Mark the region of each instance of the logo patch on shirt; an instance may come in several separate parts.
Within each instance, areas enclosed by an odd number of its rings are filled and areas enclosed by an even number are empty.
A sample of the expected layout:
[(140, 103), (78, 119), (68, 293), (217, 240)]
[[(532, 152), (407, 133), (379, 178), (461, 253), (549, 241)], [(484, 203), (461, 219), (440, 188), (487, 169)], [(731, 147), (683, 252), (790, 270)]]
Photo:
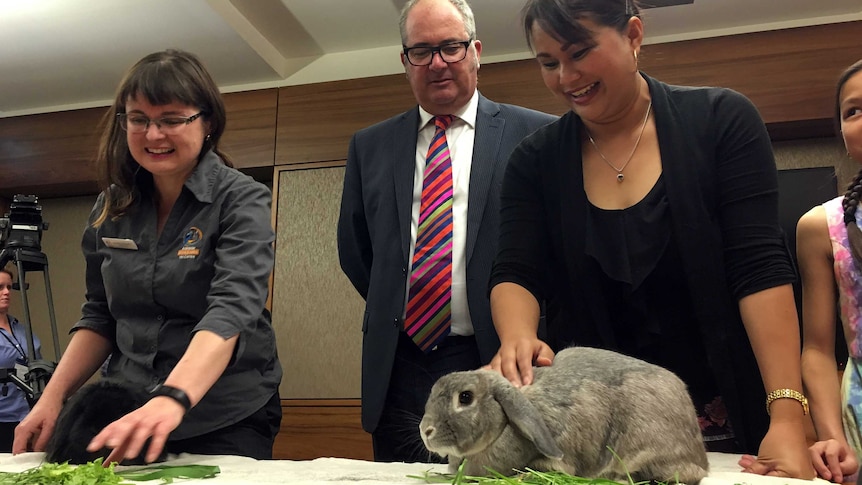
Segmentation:
[(196, 227), (191, 227), (184, 236), (181, 249), (177, 253), (179, 259), (194, 259), (200, 254), (200, 250), (194, 246), (203, 239), (202, 231)]

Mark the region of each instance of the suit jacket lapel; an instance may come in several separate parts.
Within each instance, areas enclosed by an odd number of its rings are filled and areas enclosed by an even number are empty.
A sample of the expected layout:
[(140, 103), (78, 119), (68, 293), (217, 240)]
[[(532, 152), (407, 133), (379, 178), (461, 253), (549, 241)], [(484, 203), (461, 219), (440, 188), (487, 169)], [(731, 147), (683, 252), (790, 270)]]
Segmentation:
[(402, 119), (391, 136), (394, 152), (392, 157), (395, 198), (401, 241), (401, 245), (405, 261), (410, 265), (409, 259), (411, 235), (411, 225), (416, 154), (416, 146), (418, 134), (419, 113), (417, 107), (401, 115)]
[(469, 185), (467, 224), (467, 232), (465, 256), (468, 263), (475, 247), (489, 192), (493, 177), (498, 165), (503, 164), (507, 160), (500, 160), (499, 151), (505, 125), (505, 119), (497, 117), (500, 106), (479, 94), (475, 131), (474, 146)]

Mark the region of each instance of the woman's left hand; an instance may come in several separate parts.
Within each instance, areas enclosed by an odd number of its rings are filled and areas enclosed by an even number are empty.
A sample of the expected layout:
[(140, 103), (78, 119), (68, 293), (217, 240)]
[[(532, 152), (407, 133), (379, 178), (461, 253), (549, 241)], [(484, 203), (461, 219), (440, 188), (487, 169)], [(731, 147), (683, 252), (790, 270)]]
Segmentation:
[(146, 463), (154, 462), (160, 456), (169, 435), (181, 422), (185, 413), (185, 408), (178, 402), (168, 397), (160, 396), (151, 399), (140, 408), (111, 423), (99, 432), (88, 445), (87, 450), (92, 452), (107, 447), (112, 449), (111, 454), (104, 461), (104, 466), (108, 466), (112, 462), (121, 462), (125, 459), (132, 459), (139, 456), (147, 440), (151, 439), (145, 458)]
[(740, 460), (740, 465), (744, 467), (743, 471), (756, 474), (791, 478), (812, 479), (816, 476), (809, 454), (802, 426), (795, 421), (779, 422), (773, 421), (760, 445), (758, 456)]

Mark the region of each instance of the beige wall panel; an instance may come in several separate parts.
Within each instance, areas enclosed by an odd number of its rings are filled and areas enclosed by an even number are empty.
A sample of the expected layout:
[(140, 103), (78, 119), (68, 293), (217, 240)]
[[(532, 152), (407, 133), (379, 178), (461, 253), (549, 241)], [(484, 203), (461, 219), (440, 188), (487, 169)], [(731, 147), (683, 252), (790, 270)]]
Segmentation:
[(341, 271), (337, 257), (336, 230), (344, 171), (343, 167), (293, 170), (281, 170), (277, 176), (276, 259), (273, 289), (273, 321), (278, 341), (279, 355), (285, 372), (280, 390), (282, 399), (360, 398), (362, 322), (364, 302)]
[[(60, 345), (64, 350), (69, 340), (69, 328), (80, 319), (80, 309), (85, 297), (84, 276), (84, 260), (80, 248), (81, 237), (90, 211), (96, 199), (95, 195), (77, 197), (50, 199), (40, 199), (43, 221), (49, 222), (49, 229), (42, 234), (42, 251), (47, 257), (50, 282)], [(27, 295), (33, 329), (42, 342), (44, 360), (54, 361), (54, 348), (52, 340), (49, 315), (47, 309), (47, 298), (42, 271), (27, 271), (27, 280), (30, 284)], [(10, 313), (18, 318), (23, 319), (22, 295), (16, 291), (10, 307)]]
[(777, 169), (790, 169), (814, 167), (831, 166), (835, 167), (839, 193), (843, 193), (845, 187), (859, 170), (859, 166), (847, 156), (842, 140), (834, 138), (817, 138), (776, 142), (773, 145)]

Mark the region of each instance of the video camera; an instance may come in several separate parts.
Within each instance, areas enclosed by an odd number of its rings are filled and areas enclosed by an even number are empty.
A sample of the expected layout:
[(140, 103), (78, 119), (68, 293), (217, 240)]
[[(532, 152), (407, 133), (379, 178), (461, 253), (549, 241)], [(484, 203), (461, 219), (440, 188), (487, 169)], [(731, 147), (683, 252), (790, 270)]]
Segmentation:
[(56, 360), (59, 360), (59, 343), (49, 278), (47, 257), (41, 250), (41, 240), (42, 232), (48, 229), (48, 224), (42, 220), (42, 207), (38, 204), (38, 196), (15, 194), (9, 210), (0, 220), (0, 268), (4, 268), (9, 261), (14, 261), (18, 271), (18, 281), (12, 285), (22, 293), (24, 318), (20, 320), (24, 325), (28, 347), (26, 371), (19, 375), (17, 369), (0, 369), (0, 382), (12, 382), (23, 390), (31, 407), (35, 404), (41, 395), (56, 366), (56, 362), (49, 362), (35, 358), (35, 349), (27, 293), (29, 287), (26, 281), (26, 272), (31, 271), (42, 271), (44, 276), (48, 311), (50, 320)]
[[(43, 222), (41, 212), (42, 208), (38, 203), (38, 197), (34, 195), (24, 195), (18, 194), (13, 197), (9, 212), (0, 220), (0, 249), (13, 248), (28, 248), (41, 251), (41, 238), (43, 230), (48, 230), (48, 224)], [(0, 261), (0, 267), (5, 266), (6, 261)]]

